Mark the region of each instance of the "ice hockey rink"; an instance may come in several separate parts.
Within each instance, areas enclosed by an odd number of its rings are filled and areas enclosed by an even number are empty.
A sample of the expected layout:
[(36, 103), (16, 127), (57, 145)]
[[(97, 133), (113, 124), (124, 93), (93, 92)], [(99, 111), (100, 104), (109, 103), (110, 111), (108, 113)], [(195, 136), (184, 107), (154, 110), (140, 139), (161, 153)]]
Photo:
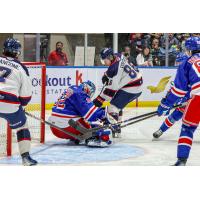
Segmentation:
[[(110, 148), (89, 148), (85, 146), (78, 146), (73, 144), (66, 140), (62, 140), (57, 138), (52, 135), (48, 127), (46, 127), (46, 143), (43, 145), (33, 145), (31, 153), (33, 158), (39, 162), (39, 165), (74, 165), (78, 166), (82, 165), (87, 166), (168, 166), (175, 163), (176, 159), (177, 140), (180, 133), (181, 122), (179, 122), (173, 126), (170, 130), (162, 135), (160, 139), (156, 140), (152, 140), (152, 133), (157, 130), (165, 118), (166, 117), (157, 117), (157, 116), (122, 129), (122, 137), (113, 139), (114, 143)], [(200, 166), (200, 161), (199, 153), (200, 145), (200, 137), (199, 130), (197, 130), (194, 136), (194, 140), (190, 156), (187, 165)], [(123, 119), (125, 119), (153, 111), (157, 108), (127, 108), (125, 110)], [(21, 164), (21, 160), (18, 155), (14, 155), (9, 158), (0, 158), (0, 165), (17, 165)], [(47, 110), (46, 117), (51, 113)]]

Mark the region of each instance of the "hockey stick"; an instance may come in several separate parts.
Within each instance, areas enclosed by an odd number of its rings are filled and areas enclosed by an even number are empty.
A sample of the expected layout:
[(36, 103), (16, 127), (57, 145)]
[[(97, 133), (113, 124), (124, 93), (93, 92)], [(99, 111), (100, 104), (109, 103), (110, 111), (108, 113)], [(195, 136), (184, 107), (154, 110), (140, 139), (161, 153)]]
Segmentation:
[(80, 140), (84, 140), (89, 138), (92, 137), (92, 133), (88, 132), (89, 133), (81, 133), (81, 135), (76, 135), (69, 132), (65, 130), (64, 129), (57, 126), (51, 123), (36, 116), (32, 114), (25, 111), (25, 113), (26, 115), (35, 119), (43, 123), (55, 128), (60, 131), (61, 131), (66, 134), (76, 139)]
[(123, 121), (115, 123), (116, 124), (108, 124), (101, 127), (97, 127), (89, 129), (88, 129), (84, 127), (80, 124), (72, 119), (70, 119), (68, 123), (69, 123), (70, 127), (71, 126), (82, 133), (95, 132), (102, 129), (112, 128), (113, 126), (120, 125), (120, 124), (128, 122), (134, 120), (149, 116), (153, 115), (151, 114), (156, 114), (157, 116), (157, 111), (155, 111), (153, 112), (148, 113), (141, 115), (137, 116)]
[[(133, 121), (135, 122), (133, 124), (140, 121), (144, 120), (157, 115), (157, 111), (152, 111), (154, 112), (151, 112), (141, 115), (131, 118), (128, 119), (120, 122), (118, 122), (114, 124), (108, 124), (101, 127), (97, 127), (89, 129), (87, 129), (77, 122), (72, 119), (70, 119), (68, 123), (70, 123), (68, 124), (77, 130), (84, 134), (98, 131), (102, 129), (106, 129), (108, 128), (112, 129), (113, 126), (119, 125), (123, 123), (129, 122), (130, 121), (135, 120), (137, 121)], [(171, 108), (174, 109), (178, 107), (184, 106), (184, 104), (181, 104), (177, 105)], [(139, 119), (141, 120), (137, 120), (135, 119)], [(129, 123), (130, 125), (132, 124), (130, 123)]]
[(139, 119), (135, 121), (129, 123), (121, 126), (121, 128), (125, 128), (125, 127), (139, 122), (153, 117), (158, 115), (157, 114), (156, 112), (155, 114), (153, 114), (149, 116), (145, 117), (141, 119)]

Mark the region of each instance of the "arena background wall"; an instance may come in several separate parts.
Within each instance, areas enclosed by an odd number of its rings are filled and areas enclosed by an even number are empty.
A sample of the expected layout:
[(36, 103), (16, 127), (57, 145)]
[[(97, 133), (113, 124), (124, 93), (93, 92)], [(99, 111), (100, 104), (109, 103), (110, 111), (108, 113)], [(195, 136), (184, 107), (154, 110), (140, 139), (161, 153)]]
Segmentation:
[[(107, 67), (103, 66), (97, 66), (99, 67), (93, 66), (86, 67), (78, 66), (79, 67), (71, 66), (73, 67), (67, 66), (47, 66), (46, 87), (46, 109), (50, 109), (59, 96), (67, 87), (75, 84), (78, 85), (83, 81), (90, 80), (94, 82), (97, 89), (94, 98), (98, 95), (102, 88), (101, 78), (104, 72), (106, 71)], [(157, 106), (162, 98), (166, 93), (170, 86), (170, 82), (173, 81), (176, 73), (176, 67), (139, 67), (140, 71), (143, 76), (143, 92), (136, 102), (132, 102), (127, 106), (132, 107), (150, 107)], [(40, 78), (36, 71), (30, 69), (30, 73), (32, 81), (33, 91), (33, 95), (31, 103), (32, 104), (40, 105), (39, 99), (40, 87)], [(106, 101), (104, 105), (108, 104)]]

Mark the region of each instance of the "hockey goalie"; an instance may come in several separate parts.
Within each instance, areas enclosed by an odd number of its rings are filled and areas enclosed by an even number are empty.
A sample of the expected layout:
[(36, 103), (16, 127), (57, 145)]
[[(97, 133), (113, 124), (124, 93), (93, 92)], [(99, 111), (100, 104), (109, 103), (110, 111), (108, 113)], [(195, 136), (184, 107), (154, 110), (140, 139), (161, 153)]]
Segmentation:
[[(95, 92), (96, 88), (94, 84), (90, 81), (86, 81), (78, 86), (74, 85), (65, 90), (61, 96), (57, 100), (52, 109), (52, 113), (49, 119), (50, 123), (55, 125), (75, 135), (79, 135), (80, 133), (79, 131), (72, 127), (68, 124), (69, 120), (72, 119), (77, 121), (83, 126), (88, 129), (93, 127), (100, 126), (110, 123), (116, 123), (115, 119), (111, 116), (107, 114), (107, 112), (103, 109), (95, 106), (91, 99)], [(52, 126), (51, 129), (52, 133), (58, 138), (71, 140), (77, 144), (83, 143), (88, 146), (93, 147), (106, 147), (111, 146), (112, 142), (109, 135), (110, 135), (111, 131), (110, 129), (96, 131), (94, 135), (90, 138), (84, 141), (80, 141), (73, 137), (60, 130), (59, 130)]]

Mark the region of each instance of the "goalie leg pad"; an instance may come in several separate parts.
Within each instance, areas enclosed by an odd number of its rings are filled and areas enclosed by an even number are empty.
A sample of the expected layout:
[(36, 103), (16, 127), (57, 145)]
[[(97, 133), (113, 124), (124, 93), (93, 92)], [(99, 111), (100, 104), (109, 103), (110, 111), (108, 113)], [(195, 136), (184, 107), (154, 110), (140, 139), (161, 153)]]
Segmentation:
[[(77, 140), (71, 136), (70, 136), (63, 132), (53, 127), (50, 127), (53, 134), (57, 137), (62, 139), (66, 139)], [(66, 130), (66, 131), (71, 133), (75, 135), (80, 135), (81, 133), (77, 130), (74, 128), (70, 126), (67, 127), (63, 129)], [(79, 123), (86, 128), (89, 128), (87, 129), (91, 128), (90, 124), (89, 124), (82, 118), (78, 120)]]

